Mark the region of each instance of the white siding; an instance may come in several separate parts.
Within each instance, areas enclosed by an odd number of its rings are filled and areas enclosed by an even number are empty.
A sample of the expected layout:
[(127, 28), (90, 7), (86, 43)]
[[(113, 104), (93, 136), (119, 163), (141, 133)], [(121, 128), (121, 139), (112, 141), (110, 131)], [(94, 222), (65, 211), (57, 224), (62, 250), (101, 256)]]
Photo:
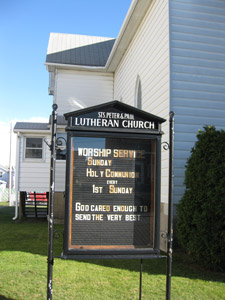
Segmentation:
[[(143, 21), (115, 73), (115, 90), (114, 99), (123, 99), (124, 102), (134, 106), (135, 100), (135, 89), (137, 77), (140, 77), (142, 88), (142, 109), (148, 112), (167, 119), (169, 114), (169, 44), (168, 11), (168, 1), (161, 0), (152, 1), (152, 4), (147, 13)], [(168, 196), (168, 151), (162, 150), (162, 187), (161, 191), (162, 197), (162, 202), (167, 202)], [(162, 138), (163, 141), (168, 141), (168, 121), (163, 126), (163, 130), (165, 134)]]
[[(44, 143), (44, 160), (34, 160), (36, 159), (28, 160), (24, 160), (24, 146), (25, 136), (21, 135), (20, 138), (20, 147), (19, 151), (20, 163), (18, 179), (18, 191), (31, 191), (42, 192), (49, 191), (50, 175), (50, 151), (47, 145)], [(66, 162), (62, 160), (56, 160), (55, 179), (55, 192), (65, 192), (65, 178)], [(50, 136), (45, 137), (50, 145)], [(32, 135), (32, 137), (39, 137), (38, 135)], [(40, 137), (44, 137), (43, 135)]]
[[(29, 191), (44, 192), (49, 191), (50, 169), (50, 150), (44, 142), (43, 145), (43, 160), (36, 159), (28, 160), (24, 159), (25, 136), (21, 135), (20, 140), (19, 158), (20, 162), (18, 178), (18, 191)], [(50, 144), (50, 137), (41, 135), (32, 135), (31, 137), (39, 137), (46, 138)]]
[(109, 101), (113, 101), (113, 75), (104, 73), (96, 72), (90, 72), (70, 70), (65, 70), (57, 69), (56, 78), (56, 84), (55, 101), (58, 106), (58, 114), (63, 115), (64, 113), (71, 112), (77, 110)]
[[(58, 107), (57, 111), (59, 115), (63, 115), (65, 113), (77, 110), (109, 101), (113, 101), (113, 75), (104, 73), (96, 72), (90, 72), (58, 69), (56, 73), (55, 99), (54, 100)], [(65, 173), (66, 165), (64, 161), (56, 161), (55, 186), (55, 191), (65, 191)]]
[(171, 48), (171, 106), (175, 113), (175, 157), (174, 202), (177, 203), (183, 195), (184, 189), (184, 177), (185, 165), (190, 154), (190, 150), (194, 145), (198, 129), (202, 129), (204, 125), (214, 125), (218, 129), (225, 128), (225, 1), (213, 0), (170, 0), (170, 7)]

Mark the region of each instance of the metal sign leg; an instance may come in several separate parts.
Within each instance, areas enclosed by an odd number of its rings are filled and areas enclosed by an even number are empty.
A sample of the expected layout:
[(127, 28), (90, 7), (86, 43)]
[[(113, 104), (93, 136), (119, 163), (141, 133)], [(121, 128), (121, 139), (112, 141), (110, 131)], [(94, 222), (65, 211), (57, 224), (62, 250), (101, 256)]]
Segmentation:
[(172, 266), (172, 253), (173, 231), (173, 158), (174, 152), (173, 154), (174, 148), (174, 112), (170, 112), (170, 127), (169, 148), (169, 189), (168, 210), (168, 223), (167, 244), (167, 270), (166, 291), (166, 300), (170, 300), (171, 294), (171, 288)]
[(53, 106), (52, 117), (52, 121), (51, 144), (50, 148), (51, 152), (51, 156), (50, 175), (50, 190), (49, 201), (48, 232), (48, 261), (47, 259), (48, 265), (47, 287), (47, 300), (51, 300), (52, 298), (52, 286), (53, 266), (54, 259), (53, 254), (53, 247), (54, 225), (53, 221), (54, 215), (54, 210), (53, 212), (54, 205), (54, 201), (55, 179), (55, 154), (56, 134), (57, 116), (56, 109), (57, 111), (57, 106), (55, 103)]
[(143, 299), (142, 298), (142, 275), (143, 265), (143, 261), (141, 258), (140, 263), (140, 276), (139, 291), (139, 300)]

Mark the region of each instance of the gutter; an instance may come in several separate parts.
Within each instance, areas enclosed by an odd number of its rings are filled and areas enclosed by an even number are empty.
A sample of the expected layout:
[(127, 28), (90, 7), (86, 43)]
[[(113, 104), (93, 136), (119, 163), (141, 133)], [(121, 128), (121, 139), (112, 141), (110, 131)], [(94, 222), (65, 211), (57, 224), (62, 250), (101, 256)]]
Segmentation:
[(24, 134), (29, 133), (29, 134), (31, 133), (36, 134), (40, 134), (38, 133), (43, 134), (50, 134), (50, 129), (43, 130), (39, 130), (29, 129), (31, 130), (27, 129), (14, 129), (14, 131), (12, 132), (19, 134)]
[(44, 64), (49, 72), (54, 72), (55, 68), (68, 69), (73, 69), (83, 71), (103, 72), (105, 72), (105, 66), (101, 67), (96, 66), (92, 66), (76, 65), (66, 64), (54, 63), (50, 63), (46, 62)]

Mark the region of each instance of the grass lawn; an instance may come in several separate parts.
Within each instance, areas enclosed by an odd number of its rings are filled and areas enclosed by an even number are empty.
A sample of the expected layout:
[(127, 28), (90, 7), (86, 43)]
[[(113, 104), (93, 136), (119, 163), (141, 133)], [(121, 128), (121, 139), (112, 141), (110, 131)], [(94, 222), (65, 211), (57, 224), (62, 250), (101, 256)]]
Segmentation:
[(9, 202), (0, 202), (0, 206), (9, 206)]
[[(0, 206), (0, 279), (0, 299), (23, 300), (40, 299), (38, 300), (47, 299), (47, 261), (48, 227), (46, 221), (24, 220), (20, 222), (11, 221), (14, 215), (13, 208), (5, 206)], [(55, 262), (53, 268), (53, 300), (72, 300), (76, 299), (83, 300), (132, 300), (139, 299), (138, 293), (139, 287), (139, 261), (135, 260), (112, 260), (86, 261), (82, 262), (61, 260), (60, 258), (55, 258)], [(225, 299), (225, 274), (205, 271), (192, 264), (190, 260), (183, 253), (175, 253), (173, 257), (173, 270), (171, 300), (220, 300)], [(166, 262), (164, 258), (159, 260), (147, 260), (143, 262), (143, 281), (142, 300), (156, 300), (165, 299), (166, 269)], [(59, 257), (62, 250), (62, 238), (55, 240), (54, 251), (54, 256)], [(55, 225), (55, 229), (63, 229), (63, 225)]]

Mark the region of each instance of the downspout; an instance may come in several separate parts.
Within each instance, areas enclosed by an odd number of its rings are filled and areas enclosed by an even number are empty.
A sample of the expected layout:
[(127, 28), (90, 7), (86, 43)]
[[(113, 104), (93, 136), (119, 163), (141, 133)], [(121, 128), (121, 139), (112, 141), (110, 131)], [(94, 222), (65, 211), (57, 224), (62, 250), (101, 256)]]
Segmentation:
[(18, 219), (18, 210), (19, 202), (18, 204), (19, 193), (20, 171), (20, 156), (21, 142), (21, 138), (19, 132), (17, 135), (17, 145), (16, 162), (16, 196), (15, 211), (15, 215), (13, 219), (14, 220)]
[(11, 183), (12, 179), (12, 162), (11, 158), (12, 146), (12, 122), (10, 122), (10, 144), (9, 159), (9, 185), (8, 189), (9, 187), (8, 198), (9, 206), (13, 205), (11, 203), (11, 191), (12, 181)]

